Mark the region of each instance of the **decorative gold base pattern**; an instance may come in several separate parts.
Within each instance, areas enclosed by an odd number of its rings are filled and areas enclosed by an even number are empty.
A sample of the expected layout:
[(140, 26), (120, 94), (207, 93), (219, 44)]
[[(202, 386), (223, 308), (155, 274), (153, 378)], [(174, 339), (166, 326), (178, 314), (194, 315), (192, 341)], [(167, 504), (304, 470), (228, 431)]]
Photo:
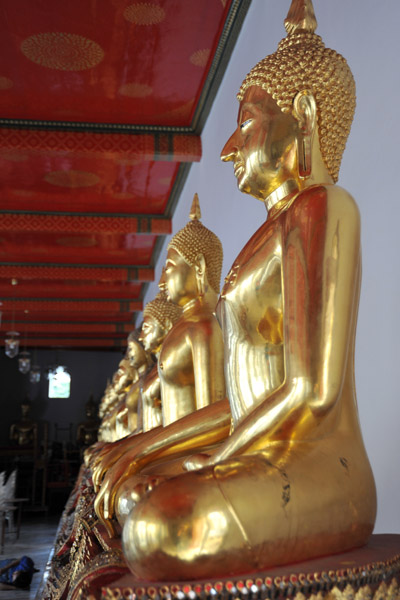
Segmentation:
[[(155, 584), (149, 583), (135, 583), (133, 575), (128, 575), (111, 585), (102, 587), (101, 596), (102, 600), (187, 600), (273, 600), (277, 599), (312, 600), (400, 600), (400, 536), (392, 535), (374, 536), (375, 546), (367, 547), (338, 555), (289, 566), (287, 571), (282, 567), (263, 574), (220, 581)], [(387, 558), (395, 547), (395, 555)], [(347, 568), (337, 568), (346, 565), (355, 565)], [(326, 567), (331, 564), (333, 569)], [(371, 562), (363, 562), (372, 559)]]

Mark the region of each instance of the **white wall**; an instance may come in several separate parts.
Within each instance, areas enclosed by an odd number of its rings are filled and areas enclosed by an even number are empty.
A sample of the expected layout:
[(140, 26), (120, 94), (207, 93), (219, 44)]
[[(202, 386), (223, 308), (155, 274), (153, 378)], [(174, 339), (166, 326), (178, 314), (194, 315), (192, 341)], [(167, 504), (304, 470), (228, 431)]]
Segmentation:
[[(314, 7), (319, 25), (317, 31), (327, 45), (343, 54), (349, 62), (356, 80), (358, 102), (355, 120), (344, 156), (339, 183), (351, 192), (358, 202), (362, 216), (363, 278), (357, 341), (356, 368), (359, 409), (364, 437), (378, 487), (378, 516), (375, 532), (400, 532), (400, 479), (398, 475), (399, 453), (400, 398), (397, 375), (400, 371), (400, 332), (398, 310), (400, 294), (399, 267), (400, 245), (400, 208), (395, 189), (395, 179), (400, 168), (396, 143), (400, 140), (398, 103), (400, 96), (400, 78), (399, 74), (400, 38), (398, 31), (400, 20), (400, 0), (388, 0), (378, 3), (374, 0), (314, 0)], [(238, 105), (235, 96), (243, 77), (257, 61), (275, 50), (279, 41), (285, 34), (283, 23), (290, 1), (253, 0), (241, 33), (202, 136), (203, 157), (200, 163), (193, 165), (174, 217), (173, 232), (177, 231), (187, 222), (190, 205), (194, 192), (199, 193), (204, 223), (218, 235), (223, 243), (225, 256), (223, 276), (227, 273), (236, 255), (266, 216), (264, 206), (256, 200), (237, 191), (232, 165), (219, 162), (219, 152), (235, 127)], [(165, 259), (165, 246), (158, 263), (157, 278)], [(149, 289), (146, 300), (154, 298), (156, 287), (154, 283)]]

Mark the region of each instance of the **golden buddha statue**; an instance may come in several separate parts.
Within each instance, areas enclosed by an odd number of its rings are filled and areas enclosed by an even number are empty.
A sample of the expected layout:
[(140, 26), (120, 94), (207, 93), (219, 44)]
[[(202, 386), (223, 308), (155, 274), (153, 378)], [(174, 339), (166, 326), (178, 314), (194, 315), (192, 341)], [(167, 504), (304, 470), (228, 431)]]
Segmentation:
[(366, 543), (373, 529), (376, 511), (375, 484), (361, 435), (357, 411), (354, 377), (354, 350), (361, 267), (359, 211), (351, 195), (335, 185), (355, 106), (355, 84), (345, 59), (326, 47), (314, 32), (316, 23), (311, 0), (293, 0), (285, 25), (288, 33), (275, 52), (257, 64), (246, 77), (237, 96), (240, 102), (237, 128), (222, 150), (221, 160), (233, 162), (239, 189), (264, 202), (269, 215), (237, 257), (227, 277), (217, 309), (225, 341), (225, 374), (233, 421), (231, 435), (213, 452), (195, 456), (185, 462), (189, 472), (161, 482), (137, 503), (124, 525), (123, 544), (127, 561), (136, 578), (154, 581), (211, 578), (244, 574), (350, 549)]
[[(174, 236), (169, 244), (164, 277), (162, 283), (167, 289), (169, 300), (182, 309), (182, 315), (170, 331), (162, 344), (158, 362), (162, 403), (162, 427), (155, 428), (136, 437), (130, 447), (107, 472), (95, 502), (96, 513), (111, 530), (109, 521), (114, 514), (116, 496), (120, 492), (121, 498), (134, 489), (139, 480), (129, 477), (135, 474), (146, 465), (187, 454), (210, 445), (227, 436), (230, 421), (229, 406), (225, 399), (225, 386), (223, 368), (223, 347), (221, 330), (214, 313), (218, 297), (222, 260), (222, 247), (218, 238), (200, 222), (200, 210), (197, 195), (195, 195), (190, 215), (191, 221)], [(98, 486), (104, 474), (104, 464), (93, 468), (93, 480)]]
[[(92, 465), (94, 486), (98, 489), (102, 476), (121, 455), (132, 447), (131, 437), (143, 431), (147, 431), (161, 423), (160, 389), (157, 366), (150, 357), (158, 356), (163, 339), (181, 314), (181, 309), (168, 301), (165, 292), (160, 291), (154, 300), (146, 304), (143, 312), (144, 320), (141, 328), (130, 334), (127, 353), (131, 366), (138, 368), (138, 379), (133, 384), (127, 394), (124, 406), (117, 416), (117, 421), (122, 429), (120, 421), (124, 419), (128, 411), (127, 431), (124, 439), (115, 439), (113, 443), (104, 447), (96, 456)], [(143, 404), (148, 404), (145, 410)]]
[(120, 362), (117, 370), (114, 374), (112, 379), (111, 386), (106, 392), (102, 406), (102, 410), (104, 414), (101, 425), (99, 429), (99, 440), (107, 442), (112, 442), (117, 438), (116, 427), (116, 420), (119, 406), (124, 403), (126, 394), (128, 392), (133, 380), (137, 376), (136, 370), (131, 364), (129, 359), (126, 355)]
[(89, 447), (97, 441), (97, 437), (99, 425), (99, 420), (96, 414), (96, 409), (97, 407), (92, 394), (89, 399), (85, 406), (86, 416), (86, 420), (78, 424), (76, 437), (78, 445), (81, 447)]
[(38, 423), (30, 419), (29, 415), (31, 408), (31, 402), (27, 396), (21, 403), (21, 419), (10, 426), (9, 438), (11, 442), (16, 444), (19, 446), (32, 446), (36, 450), (37, 445)]
[(116, 410), (115, 431), (116, 429), (116, 439), (120, 439), (131, 433), (141, 429), (141, 425), (138, 421), (141, 401), (141, 386), (143, 378), (154, 364), (151, 354), (145, 350), (139, 338), (141, 329), (139, 328), (129, 334), (127, 341), (127, 349), (126, 356), (132, 369), (134, 374), (131, 385)]
[[(143, 312), (143, 321), (140, 339), (146, 351), (153, 354), (158, 358), (165, 338), (170, 330), (178, 320), (182, 313), (182, 309), (174, 303), (168, 301), (165, 291), (161, 291), (154, 300), (147, 303)], [(159, 372), (157, 362), (144, 380), (142, 391), (142, 431), (145, 432), (162, 425), (161, 392)]]

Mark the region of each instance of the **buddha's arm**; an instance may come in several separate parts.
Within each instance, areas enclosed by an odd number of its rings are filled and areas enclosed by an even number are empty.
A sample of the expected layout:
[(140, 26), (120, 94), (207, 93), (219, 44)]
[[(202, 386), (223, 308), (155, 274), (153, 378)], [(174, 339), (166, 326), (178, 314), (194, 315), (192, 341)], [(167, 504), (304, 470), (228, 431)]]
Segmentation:
[(223, 345), (222, 334), (217, 323), (207, 323), (200, 327), (196, 327), (191, 330), (190, 340), (192, 351), (194, 378), (196, 405), (196, 409), (201, 409), (225, 397), (224, 369), (223, 364)]
[(95, 507), (97, 515), (108, 528), (106, 520), (112, 518), (114, 511), (114, 503), (119, 487), (132, 475), (144, 468), (148, 464), (169, 457), (177, 457), (181, 455), (187, 455), (195, 451), (226, 439), (229, 433), (231, 414), (228, 400), (225, 399), (186, 416), (163, 428), (158, 428), (140, 436), (140, 442), (136, 445), (117, 462), (107, 474), (96, 498)]
[(286, 216), (285, 229), (288, 233), (283, 241), (282, 258), (284, 313), (284, 355), (285, 377), (283, 384), (261, 403), (239, 424), (230, 438), (209, 460), (200, 458), (187, 465), (188, 469), (216, 463), (237, 454), (268, 448), (268, 443), (279, 440), (308, 439), (314, 435), (324, 435), (325, 419), (340, 397), (345, 375), (348, 349), (351, 345), (357, 309), (360, 269), (359, 229), (359, 214), (353, 200), (342, 190), (332, 187), (323, 197), (303, 192)]
[(138, 440), (136, 431), (120, 440), (107, 444), (102, 448), (94, 459), (91, 465), (93, 484), (96, 491), (98, 490), (105, 474), (126, 452), (130, 451)]
[(161, 385), (157, 370), (155, 370), (144, 386), (142, 393), (142, 409), (143, 431), (149, 431), (155, 427), (162, 424), (161, 397)]

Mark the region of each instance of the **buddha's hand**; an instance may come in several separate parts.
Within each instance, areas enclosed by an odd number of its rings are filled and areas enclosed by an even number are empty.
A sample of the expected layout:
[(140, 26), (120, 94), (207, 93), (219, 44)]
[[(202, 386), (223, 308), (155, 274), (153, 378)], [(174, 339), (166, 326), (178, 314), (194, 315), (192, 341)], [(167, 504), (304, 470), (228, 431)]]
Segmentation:
[(91, 467), (92, 462), (93, 462), (98, 454), (102, 449), (104, 446), (104, 442), (97, 442), (93, 444), (90, 447), (86, 448), (83, 454), (84, 462), (86, 467)]
[(115, 515), (115, 503), (117, 495), (121, 486), (130, 476), (136, 472), (137, 467), (134, 461), (128, 456), (124, 456), (113, 465), (108, 471), (105, 476), (95, 500), (94, 507), (98, 517), (107, 529), (111, 537), (113, 537), (113, 527), (111, 521)]
[(98, 492), (106, 474), (109, 470), (121, 457), (126, 449), (122, 444), (108, 444), (108, 448), (98, 456), (92, 466), (92, 473), (93, 485), (96, 492)]
[(110, 455), (105, 455), (100, 459), (96, 461), (96, 462), (92, 467), (92, 476), (94, 491), (98, 492), (106, 473), (113, 465), (116, 461), (112, 459), (111, 452)]
[(200, 453), (191, 456), (183, 462), (183, 468), (187, 471), (191, 471), (198, 470), (209, 465), (213, 464), (213, 457), (205, 453)]

